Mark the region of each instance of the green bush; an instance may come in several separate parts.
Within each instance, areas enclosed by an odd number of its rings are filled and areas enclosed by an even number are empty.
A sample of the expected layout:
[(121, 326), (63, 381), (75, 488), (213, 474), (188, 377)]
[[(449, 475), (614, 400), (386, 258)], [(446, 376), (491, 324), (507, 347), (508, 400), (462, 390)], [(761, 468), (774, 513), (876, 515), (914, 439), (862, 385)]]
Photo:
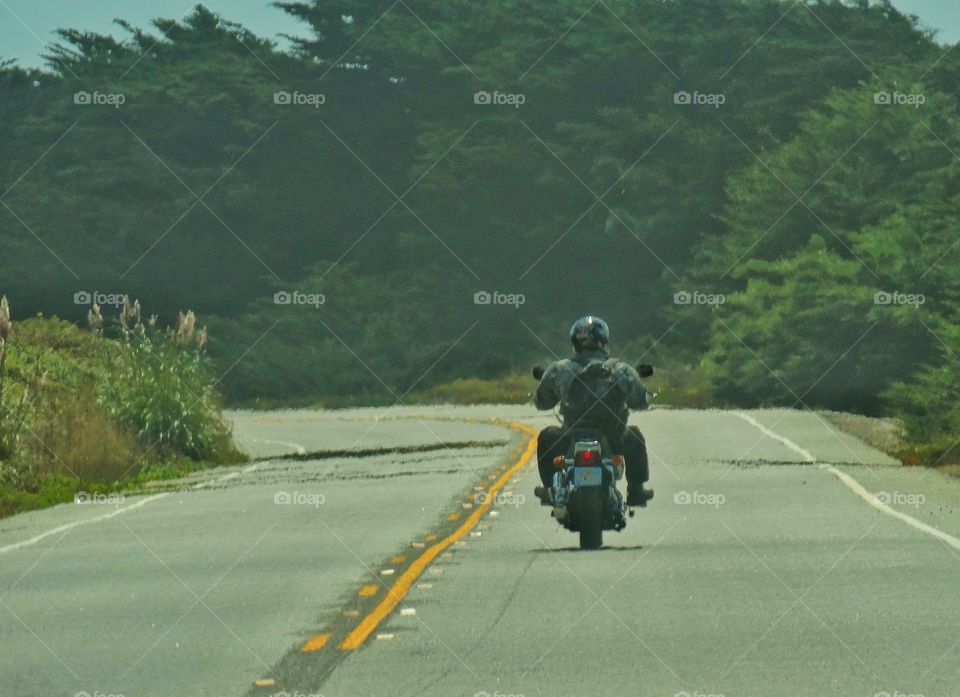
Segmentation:
[(0, 516), (67, 501), (79, 490), (108, 492), (140, 482), (155, 474), (166, 476), (196, 470), (211, 462), (232, 463), (246, 459), (232, 444), (230, 430), (220, 416), (220, 406), (213, 379), (206, 368), (202, 350), (207, 338), (204, 330), (196, 331), (193, 313), (180, 316), (176, 328), (166, 331), (157, 330), (155, 320), (141, 324), (139, 305), (127, 302), (117, 322), (106, 325), (96, 306), (90, 313), (91, 332), (59, 319), (39, 317), (14, 324), (9, 318), (6, 302), (0, 303)]
[(885, 394), (899, 414), (903, 429), (902, 438), (905, 450), (900, 456), (906, 463), (930, 466), (957, 465), (960, 461), (960, 406), (956, 398), (957, 385), (960, 380), (960, 367), (957, 363), (957, 351), (960, 347), (960, 326), (943, 324), (932, 328), (943, 341), (938, 361), (934, 361), (911, 379), (897, 383)]
[(519, 373), (514, 373), (498, 379), (461, 378), (432, 388), (416, 395), (409, 402), (426, 403), (435, 402), (453, 404), (519, 404), (530, 403), (537, 384), (531, 376)]
[(194, 460), (222, 460), (233, 452), (229, 428), (220, 417), (220, 407), (212, 379), (204, 366), (202, 355), (198, 349), (183, 346), (160, 334), (147, 334), (130, 341), (116, 357), (107, 379), (100, 382), (96, 389), (97, 401), (113, 419), (133, 430), (149, 448), (157, 448), (162, 453), (181, 453)]

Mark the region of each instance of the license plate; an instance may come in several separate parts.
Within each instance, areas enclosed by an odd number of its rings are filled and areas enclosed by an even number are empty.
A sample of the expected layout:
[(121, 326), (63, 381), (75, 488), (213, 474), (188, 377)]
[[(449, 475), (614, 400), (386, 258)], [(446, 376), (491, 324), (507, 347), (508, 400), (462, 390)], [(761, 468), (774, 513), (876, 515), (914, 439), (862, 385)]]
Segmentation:
[(593, 487), (602, 485), (602, 469), (599, 467), (579, 467), (574, 469), (574, 485), (577, 487)]

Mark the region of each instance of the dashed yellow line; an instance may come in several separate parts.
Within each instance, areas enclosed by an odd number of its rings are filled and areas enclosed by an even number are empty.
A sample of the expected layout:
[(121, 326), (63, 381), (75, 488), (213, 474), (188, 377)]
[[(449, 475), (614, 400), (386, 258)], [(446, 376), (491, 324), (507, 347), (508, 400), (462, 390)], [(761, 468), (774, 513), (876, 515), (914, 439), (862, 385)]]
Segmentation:
[[(536, 430), (520, 422), (512, 422), (509, 427), (527, 435), (529, 439), (517, 462), (510, 467), (489, 487), (488, 494), (483, 504), (478, 505), (457, 529), (447, 537), (425, 549), (397, 579), (384, 598), (347, 636), (338, 646), (343, 650), (348, 651), (358, 649), (406, 596), (413, 584), (434, 560), (449, 547), (470, 532), (490, 509), (496, 495), (530, 460), (536, 452)], [(429, 535), (423, 538), (427, 541), (436, 540), (436, 535)], [(451, 514), (450, 521), (459, 519), (459, 514)]]
[(332, 636), (328, 633), (321, 634), (318, 634), (311, 638), (302, 648), (302, 653), (309, 653), (323, 649), (329, 641)]
[(378, 586), (374, 584), (367, 585), (363, 585), (358, 592), (358, 596), (362, 598), (368, 598), (374, 596), (378, 591)]

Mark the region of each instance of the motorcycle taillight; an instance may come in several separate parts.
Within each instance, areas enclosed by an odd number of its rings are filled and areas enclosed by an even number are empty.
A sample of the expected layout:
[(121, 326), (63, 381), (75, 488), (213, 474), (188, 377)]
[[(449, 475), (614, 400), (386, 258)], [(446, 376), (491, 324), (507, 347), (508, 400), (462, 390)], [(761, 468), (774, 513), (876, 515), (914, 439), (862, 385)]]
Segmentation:
[(589, 448), (577, 452), (575, 460), (577, 466), (599, 466), (601, 463), (599, 448)]

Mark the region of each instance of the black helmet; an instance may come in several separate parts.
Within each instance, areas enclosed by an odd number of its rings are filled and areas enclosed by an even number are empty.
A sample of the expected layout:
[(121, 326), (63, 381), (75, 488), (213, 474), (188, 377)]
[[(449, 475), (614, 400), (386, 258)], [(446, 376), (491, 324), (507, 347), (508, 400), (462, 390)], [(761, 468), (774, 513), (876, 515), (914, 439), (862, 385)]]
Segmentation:
[(586, 316), (577, 320), (572, 326), (570, 332), (571, 343), (577, 353), (605, 349), (609, 341), (609, 328), (605, 321), (595, 316)]

